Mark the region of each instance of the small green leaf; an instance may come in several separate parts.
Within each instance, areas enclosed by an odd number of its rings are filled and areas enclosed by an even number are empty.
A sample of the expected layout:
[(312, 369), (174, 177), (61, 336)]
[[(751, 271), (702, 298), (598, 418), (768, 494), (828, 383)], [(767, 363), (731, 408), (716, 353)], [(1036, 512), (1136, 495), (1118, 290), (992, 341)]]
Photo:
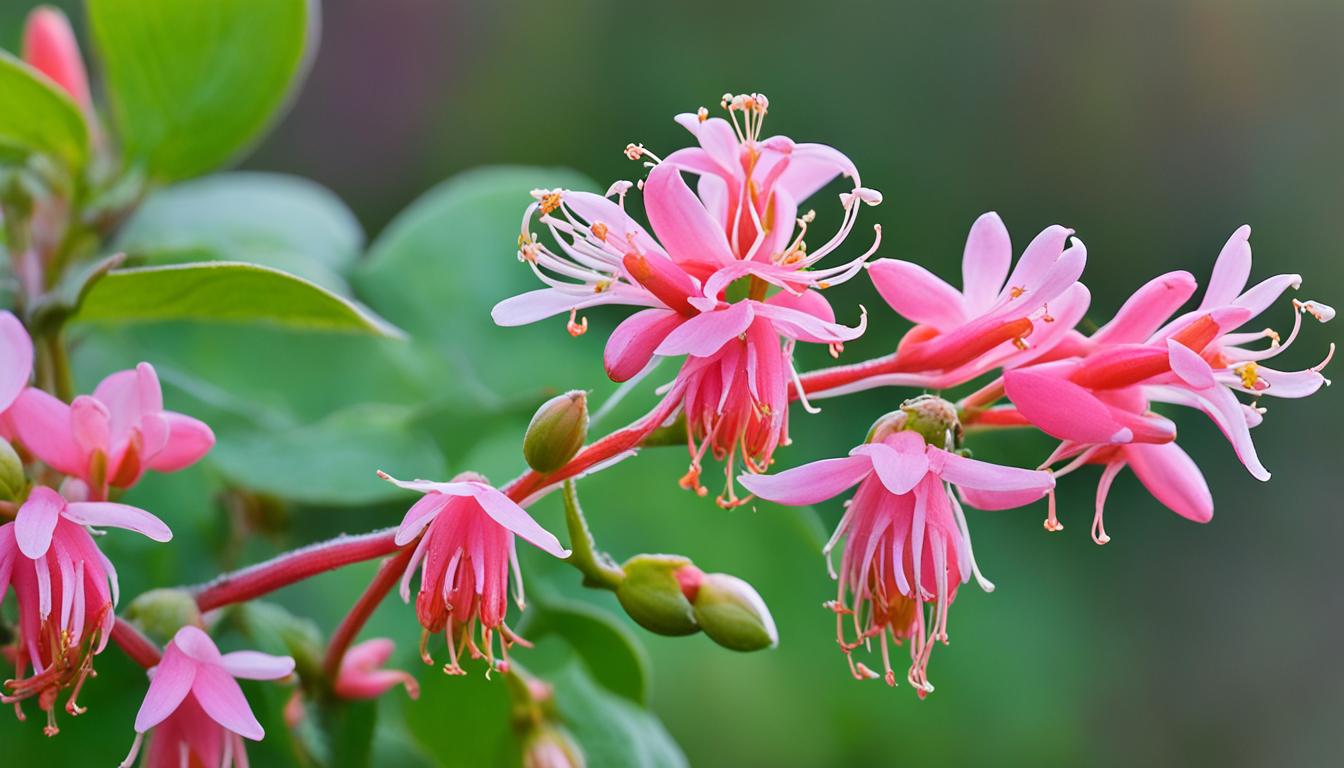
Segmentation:
[(0, 145), (10, 149), (42, 152), (58, 159), (74, 169), (82, 166), (88, 155), (89, 140), (88, 129), (80, 109), (58, 86), (10, 54), (0, 51), (0, 132)]
[(128, 322), (176, 320), (180, 319), (235, 323), (263, 323), (325, 331), (400, 336), (399, 331), (363, 307), (303, 279), (284, 272), (252, 264), (229, 262), (215, 262), (117, 270), (98, 281), (85, 297), (75, 320), (95, 322)]
[(268, 493), (293, 501), (312, 504), (353, 506), (380, 502), (404, 496), (395, 487), (378, 479), (374, 472), (382, 466), (411, 477), (441, 478), (448, 474), (442, 456), (432, 438), (415, 427), (415, 411), (405, 407), (370, 404), (343, 410), (317, 423), (270, 434), (221, 438), (209, 458), (229, 479), (248, 489)]
[(136, 260), (157, 264), (207, 260), (241, 261), (272, 267), (303, 277), (331, 290), (348, 295), (349, 289), (343, 277), (363, 252), (364, 234), (356, 218), (335, 194), (315, 183), (299, 177), (259, 172), (241, 172), (212, 175), (159, 190), (153, 193), (121, 230), (114, 246)]
[(527, 639), (535, 641), (551, 635), (562, 638), (569, 643), (597, 682), (607, 689), (641, 705), (648, 704), (648, 674), (649, 662), (646, 653), (633, 633), (623, 624), (609, 614), (587, 604), (544, 596), (532, 603), (519, 630)]
[(256, 140), (280, 109), (316, 47), (319, 8), (312, 0), (214, 0), (210, 2), (184, 2), (180, 0), (87, 0), (89, 20), (102, 64), (113, 115), (129, 164), (144, 165), (153, 179), (168, 181), (190, 178), (225, 164)]
[(565, 724), (582, 748), (588, 768), (679, 768), (688, 764), (685, 756), (655, 716), (626, 699), (604, 690), (590, 679), (582, 665), (573, 663), (548, 678), (554, 686), (556, 704)]

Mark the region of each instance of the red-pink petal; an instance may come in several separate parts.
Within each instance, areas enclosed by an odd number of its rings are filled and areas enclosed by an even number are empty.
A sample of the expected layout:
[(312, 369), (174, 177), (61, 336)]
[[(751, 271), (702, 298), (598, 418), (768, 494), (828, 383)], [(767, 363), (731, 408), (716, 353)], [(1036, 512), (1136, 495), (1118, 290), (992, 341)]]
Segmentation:
[(162, 423), (166, 425), (166, 439), (162, 448), (150, 457), (149, 468), (162, 472), (174, 472), (190, 466), (206, 455), (215, 444), (215, 435), (209, 426), (202, 422), (186, 415), (173, 412), (161, 413)]
[(1059, 439), (1088, 443), (1127, 442), (1131, 434), (1112, 417), (1108, 407), (1084, 388), (1057, 376), (1026, 370), (1016, 370), (1005, 373), (1004, 378), (1006, 393), (1022, 415), (1044, 432)]
[(128, 505), (109, 502), (71, 502), (66, 507), (64, 515), (67, 519), (82, 525), (119, 528), (134, 531), (158, 542), (166, 542), (172, 540), (172, 533), (168, 526), (155, 516), (147, 511)]
[(198, 667), (191, 689), (192, 693), (208, 716), (226, 729), (251, 740), (258, 741), (264, 738), (264, 730), (253, 713), (239, 685), (229, 673), (219, 666), (204, 664)]
[(880, 295), (894, 311), (913, 322), (928, 325), (946, 333), (966, 320), (962, 294), (921, 266), (901, 260), (882, 259), (871, 263), (868, 269), (871, 278)]
[(655, 167), (644, 184), (644, 194), (646, 214), (659, 240), (673, 259), (678, 262), (706, 262), (724, 264), (731, 262), (734, 257), (723, 229), (686, 184), (677, 168), (666, 164)]
[(423, 496), (408, 510), (398, 528), (394, 538), (394, 543), (398, 546), (403, 546), (414, 540), (429, 523), (456, 497), (437, 492), (429, 492)]
[(1129, 465), (1141, 482), (1156, 499), (1178, 514), (1195, 522), (1207, 523), (1213, 515), (1213, 500), (1206, 482), (1198, 467), (1188, 454), (1173, 442), (1162, 444), (1136, 444), (1123, 449)]
[(621, 322), (609, 337), (604, 352), (604, 367), (609, 377), (616, 382), (627, 381), (646, 367), (652, 358), (655, 350), (671, 332), (685, 320), (684, 316), (672, 310), (654, 308), (638, 312)]
[(196, 676), (198, 665), (171, 642), (166, 648), (160, 662), (153, 670), (149, 687), (135, 720), (135, 730), (143, 734), (166, 719), (179, 707), (190, 691)]
[(481, 484), (472, 483), (473, 495), (487, 515), (497, 523), (533, 545), (558, 558), (565, 558), (570, 555), (570, 551), (562, 547), (557, 538), (538, 524), (523, 508), (495, 488)]
[(798, 506), (813, 504), (840, 494), (866, 477), (872, 470), (872, 460), (863, 454), (845, 457), (821, 460), (771, 475), (742, 474), (737, 479), (748, 491), (764, 499), (784, 504)]
[(18, 437), (24, 446), (44, 462), (61, 473), (82, 477), (86, 469), (85, 457), (72, 437), (70, 407), (55, 397), (43, 391), (30, 388), (22, 392), (9, 412)]
[(708, 357), (719, 351), (726, 343), (746, 331), (754, 317), (753, 302), (743, 301), (724, 309), (706, 312), (689, 319), (668, 334), (655, 350), (655, 355), (674, 356), (687, 354), (697, 357)]

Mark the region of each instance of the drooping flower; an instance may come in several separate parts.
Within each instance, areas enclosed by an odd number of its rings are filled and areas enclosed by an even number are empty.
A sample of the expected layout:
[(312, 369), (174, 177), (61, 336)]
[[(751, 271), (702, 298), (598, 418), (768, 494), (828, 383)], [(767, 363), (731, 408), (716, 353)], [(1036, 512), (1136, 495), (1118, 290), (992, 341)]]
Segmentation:
[[(826, 549), (828, 554), (841, 538), (845, 539), (836, 601), (830, 605), (837, 615), (837, 639), (857, 679), (873, 678), (878, 675), (853, 657), (852, 652), (878, 638), (886, 683), (894, 686), (896, 679), (889, 656), (889, 642), (909, 641), (911, 662), (906, 678), (922, 697), (933, 690), (926, 673), (934, 641), (947, 642), (948, 611), (960, 585), (975, 575), (986, 590), (993, 588), (978, 572), (961, 503), (948, 486), (956, 486), (967, 502), (982, 509), (1007, 509), (1039, 499), (1055, 486), (1050, 473), (1005, 467), (970, 459), (930, 444), (916, 431), (877, 429), (872, 442), (855, 448), (848, 457), (822, 460), (773, 475), (741, 476), (742, 485), (761, 498), (792, 505), (810, 505), (838, 495), (853, 486), (859, 485)], [(846, 639), (845, 624), (852, 623), (853, 639)]]
[(13, 436), (12, 427), (9, 422), (8, 411), (18, 397), (29, 384), (32, 373), (34, 351), (30, 337), (18, 318), (8, 311), (0, 310), (0, 438), (8, 439)]
[(523, 588), (515, 545), (515, 535), (554, 556), (564, 558), (571, 554), (521, 507), (477, 474), (464, 473), (450, 482), (400, 481), (380, 472), (380, 476), (398, 486), (425, 494), (407, 513), (396, 533), (395, 542), (401, 547), (420, 538), (400, 586), (403, 600), (410, 601), (410, 581), (418, 565), (421, 578), (415, 605), (417, 616), (423, 628), (421, 654), (426, 664), (433, 664), (426, 647), (430, 635), (442, 632), (446, 635), (450, 659), (443, 672), (455, 675), (466, 674), (458, 660), (463, 643), (473, 658), (484, 658), (495, 667), (494, 638), (499, 635), (502, 655), (499, 667), (506, 670), (510, 645), (525, 642), (505, 624), (510, 571), (513, 575), (514, 601), (523, 608)]
[(25, 447), (53, 469), (84, 481), (93, 499), (106, 498), (108, 487), (129, 488), (137, 483), (146, 470), (170, 472), (186, 468), (204, 456), (214, 444), (214, 434), (207, 425), (186, 415), (164, 410), (160, 384), (153, 366), (143, 362), (134, 369), (111, 374), (100, 383), (91, 396), (79, 396), (69, 405), (39, 389), (29, 388), (20, 395), (9, 413), (15, 432)]
[[(105, 648), (114, 620), (113, 609), (118, 599), (116, 570), (98, 548), (87, 526), (125, 528), (160, 542), (171, 540), (171, 530), (155, 516), (137, 508), (109, 502), (69, 502), (54, 490), (40, 485), (32, 490), (13, 521), (0, 527), (0, 601), (11, 586), (16, 594), (19, 618), (19, 636), (15, 654), (16, 679), (5, 682), (8, 693), (0, 698), (5, 703), (15, 703), (35, 697), (47, 715), (46, 733), (55, 734), (54, 706), (62, 690), (73, 689), (64, 709), (72, 715), (83, 711), (76, 702), (80, 686), (92, 670), (93, 657)], [(33, 674), (23, 676), (30, 665)]]
[(375, 638), (351, 647), (343, 657), (338, 675), (332, 690), (337, 696), (347, 699), (375, 699), (396, 685), (402, 685), (411, 699), (417, 699), (419, 695), (419, 685), (412, 675), (402, 670), (383, 668), (395, 650), (395, 645), (392, 640), (385, 638)]
[[(684, 396), (692, 465), (682, 485), (705, 493), (699, 482), (700, 460), (708, 450), (726, 463), (727, 487), (719, 502), (727, 507), (739, 503), (732, 490), (733, 460), (740, 450), (748, 469), (757, 473), (769, 465), (775, 447), (787, 442), (788, 382), (797, 376), (791, 358), (797, 341), (828, 344), (834, 352), (864, 331), (865, 317), (854, 329), (838, 324), (829, 303), (818, 292), (855, 276), (878, 245), (845, 264), (819, 269), (816, 263), (839, 247), (854, 227), (860, 206), (880, 203), (880, 194), (861, 186), (854, 164), (834, 149), (816, 144), (798, 144), (784, 137), (760, 137), (768, 101), (758, 94), (724, 99), (733, 123), (701, 113), (677, 117), (698, 139), (701, 145), (676, 151), (663, 160), (634, 144), (627, 152), (633, 159), (648, 157), (653, 168), (642, 188), (645, 206), (656, 240), (623, 210), (630, 183), (614, 184), (606, 197), (567, 190), (539, 190), (524, 216), (519, 255), (548, 287), (502, 301), (492, 312), (497, 324), (518, 326), (568, 311), (570, 333), (577, 335), (588, 328), (576, 312), (602, 303), (646, 307), (621, 323), (608, 339), (604, 359), (610, 378), (626, 382), (648, 370), (653, 357), (688, 357), (671, 389)], [(840, 197), (843, 214), (837, 233), (819, 248), (809, 248), (804, 238), (815, 214), (798, 215), (798, 203), (842, 174), (854, 185)], [(560, 249), (556, 252), (530, 231), (535, 215)], [(685, 182), (683, 172), (698, 175), (697, 193)]]
[(243, 739), (259, 741), (265, 736), (236, 679), (269, 680), (285, 678), (294, 671), (294, 659), (243, 650), (222, 655), (211, 638), (202, 630), (191, 625), (181, 628), (165, 648), (160, 662), (151, 672), (151, 682), (135, 721), (136, 738), (122, 768), (133, 766), (147, 732), (150, 740), (145, 759), (146, 768), (173, 768), (190, 765), (246, 768), (248, 764)]

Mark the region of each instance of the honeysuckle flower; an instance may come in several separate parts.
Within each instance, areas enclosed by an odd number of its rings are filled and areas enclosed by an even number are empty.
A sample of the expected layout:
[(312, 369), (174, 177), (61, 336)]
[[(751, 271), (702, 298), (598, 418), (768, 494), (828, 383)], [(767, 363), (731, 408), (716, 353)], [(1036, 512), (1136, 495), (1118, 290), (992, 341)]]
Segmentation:
[(170, 472), (188, 467), (204, 456), (214, 444), (214, 434), (207, 425), (186, 415), (164, 410), (160, 384), (153, 366), (143, 362), (134, 369), (111, 374), (100, 383), (91, 396), (79, 396), (69, 405), (39, 389), (29, 388), (22, 392), (9, 412), (15, 432), (25, 447), (53, 469), (84, 481), (94, 499), (106, 498), (107, 487), (128, 488), (134, 485), (147, 470)]
[[(878, 245), (845, 264), (819, 269), (816, 263), (839, 247), (854, 227), (860, 206), (880, 203), (881, 195), (862, 186), (853, 164), (836, 150), (817, 144), (797, 144), (784, 137), (760, 138), (767, 102), (761, 95), (724, 98), (732, 122), (699, 114), (678, 117), (702, 145), (676, 151), (665, 160), (634, 144), (626, 152), (633, 158), (649, 157), (652, 170), (642, 187), (644, 206), (657, 240), (623, 210), (630, 184), (614, 184), (606, 196), (567, 190), (538, 190), (524, 216), (519, 255), (548, 287), (502, 301), (492, 312), (497, 324), (516, 326), (568, 311), (568, 330), (577, 336), (588, 328), (577, 310), (610, 303), (645, 307), (618, 325), (607, 342), (604, 361), (611, 379), (625, 382), (648, 370), (654, 356), (687, 358), (672, 387), (684, 396), (692, 464), (681, 484), (700, 493), (700, 460), (708, 450), (726, 463), (723, 506), (741, 504), (732, 491), (733, 461), (740, 450), (749, 471), (762, 471), (770, 462), (774, 448), (787, 442), (788, 382), (797, 375), (791, 359), (797, 341), (828, 344), (834, 352), (864, 331), (866, 317), (854, 328), (840, 325), (819, 291), (854, 277)], [(797, 214), (797, 204), (840, 175), (854, 185), (840, 197), (844, 217), (836, 233), (819, 248), (809, 248), (804, 239), (814, 213)], [(534, 217), (546, 227), (560, 251), (553, 250), (530, 231)], [(696, 194), (683, 177), (683, 172), (699, 175)]]
[(18, 397), (28, 385), (32, 374), (34, 352), (31, 340), (26, 330), (18, 318), (8, 311), (0, 310), (0, 439), (13, 437), (13, 429), (9, 422), (8, 411)]
[(352, 646), (343, 657), (337, 678), (333, 686), (333, 692), (339, 697), (347, 699), (375, 699), (391, 688), (400, 685), (404, 687), (408, 696), (413, 699), (419, 698), (419, 685), (411, 674), (401, 670), (383, 668), (395, 650), (395, 643), (387, 638), (375, 638)]
[[(54, 490), (40, 485), (32, 490), (13, 521), (0, 526), (0, 601), (12, 585), (18, 602), (19, 638), (15, 653), (16, 679), (5, 683), (8, 693), (0, 698), (6, 704), (36, 697), (48, 718), (46, 733), (56, 733), (54, 706), (62, 690), (73, 689), (64, 709), (72, 715), (84, 711), (75, 703), (81, 684), (92, 671), (93, 657), (104, 649), (115, 619), (113, 610), (118, 598), (116, 570), (96, 545), (88, 526), (125, 528), (160, 542), (171, 540), (170, 528), (152, 514), (126, 505), (104, 502), (69, 502)], [(33, 674), (23, 676), (30, 665)]]
[(32, 11), (26, 21), (22, 43), (22, 59), (51, 80), (63, 90), (78, 104), (86, 110), (92, 109), (87, 74), (77, 41), (68, 19), (62, 11), (50, 6), (42, 6)]
[[(878, 637), (887, 684), (896, 684), (887, 643), (909, 641), (911, 662), (906, 678), (922, 697), (933, 690), (926, 673), (934, 641), (947, 642), (948, 611), (959, 586), (975, 575), (987, 591), (993, 587), (978, 574), (963, 509), (949, 485), (957, 488), (969, 504), (985, 509), (1007, 509), (1039, 499), (1054, 487), (1054, 478), (1046, 472), (1003, 467), (971, 459), (927, 443), (924, 436), (912, 431), (894, 431), (854, 449), (847, 457), (822, 460), (773, 475), (744, 475), (738, 480), (760, 498), (792, 505), (810, 505), (838, 495), (853, 486), (859, 485), (825, 551), (829, 553), (841, 538), (845, 539), (836, 601), (830, 605), (837, 615), (837, 639), (857, 679), (873, 678), (878, 675), (852, 657), (853, 651)], [(846, 622), (852, 623), (854, 640), (845, 639)]]
[(507, 670), (509, 647), (514, 643), (527, 643), (505, 624), (511, 570), (515, 601), (521, 611), (524, 597), (515, 544), (515, 535), (557, 558), (566, 558), (570, 554), (551, 533), (542, 528), (523, 508), (475, 473), (463, 473), (450, 482), (401, 481), (380, 472), (380, 476), (397, 486), (425, 494), (406, 514), (394, 538), (399, 547), (419, 540), (401, 583), (401, 597), (410, 602), (410, 580), (419, 565), (421, 585), (415, 602), (417, 616), (422, 626), (421, 655), (426, 664), (433, 664), (426, 647), (430, 634), (445, 633), (450, 658), (443, 671), (450, 675), (466, 674), (459, 662), (459, 648), (463, 643), (473, 658), (485, 658), (492, 669), (495, 665), (494, 636), (499, 635), (502, 655), (500, 670)]
[(261, 741), (265, 735), (236, 679), (273, 680), (289, 677), (296, 665), (293, 659), (248, 650), (221, 654), (213, 640), (202, 630), (190, 625), (181, 628), (165, 648), (160, 662), (150, 673), (150, 685), (135, 720), (136, 739), (121, 768), (133, 766), (147, 732), (150, 740), (145, 760), (146, 768), (173, 768), (190, 765), (246, 768), (248, 764), (243, 739)]

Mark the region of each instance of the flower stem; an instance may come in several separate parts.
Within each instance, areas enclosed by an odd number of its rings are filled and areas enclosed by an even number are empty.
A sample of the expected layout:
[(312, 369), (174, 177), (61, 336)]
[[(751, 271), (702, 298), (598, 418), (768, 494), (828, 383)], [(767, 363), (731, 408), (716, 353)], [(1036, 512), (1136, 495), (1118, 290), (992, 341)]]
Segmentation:
[(402, 576), (415, 550), (414, 545), (407, 545), (393, 557), (389, 558), (383, 562), (373, 580), (340, 623), (330, 639), (323, 663), (324, 679), (330, 684), (334, 684), (346, 651), (379, 604)]
[(73, 396), (73, 387), (68, 356), (62, 333), (57, 330), (42, 336), (37, 356), (38, 372), (37, 380), (39, 385), (63, 401), (69, 402)]
[(133, 661), (147, 670), (159, 664), (161, 653), (157, 647), (136, 628), (121, 618), (117, 618), (110, 635), (110, 639)]
[(606, 554), (595, 550), (595, 542), (578, 501), (576, 486), (573, 480), (566, 480), (563, 486), (563, 498), (572, 554), (566, 560), (583, 574), (585, 586), (615, 591), (625, 577), (624, 570)]

